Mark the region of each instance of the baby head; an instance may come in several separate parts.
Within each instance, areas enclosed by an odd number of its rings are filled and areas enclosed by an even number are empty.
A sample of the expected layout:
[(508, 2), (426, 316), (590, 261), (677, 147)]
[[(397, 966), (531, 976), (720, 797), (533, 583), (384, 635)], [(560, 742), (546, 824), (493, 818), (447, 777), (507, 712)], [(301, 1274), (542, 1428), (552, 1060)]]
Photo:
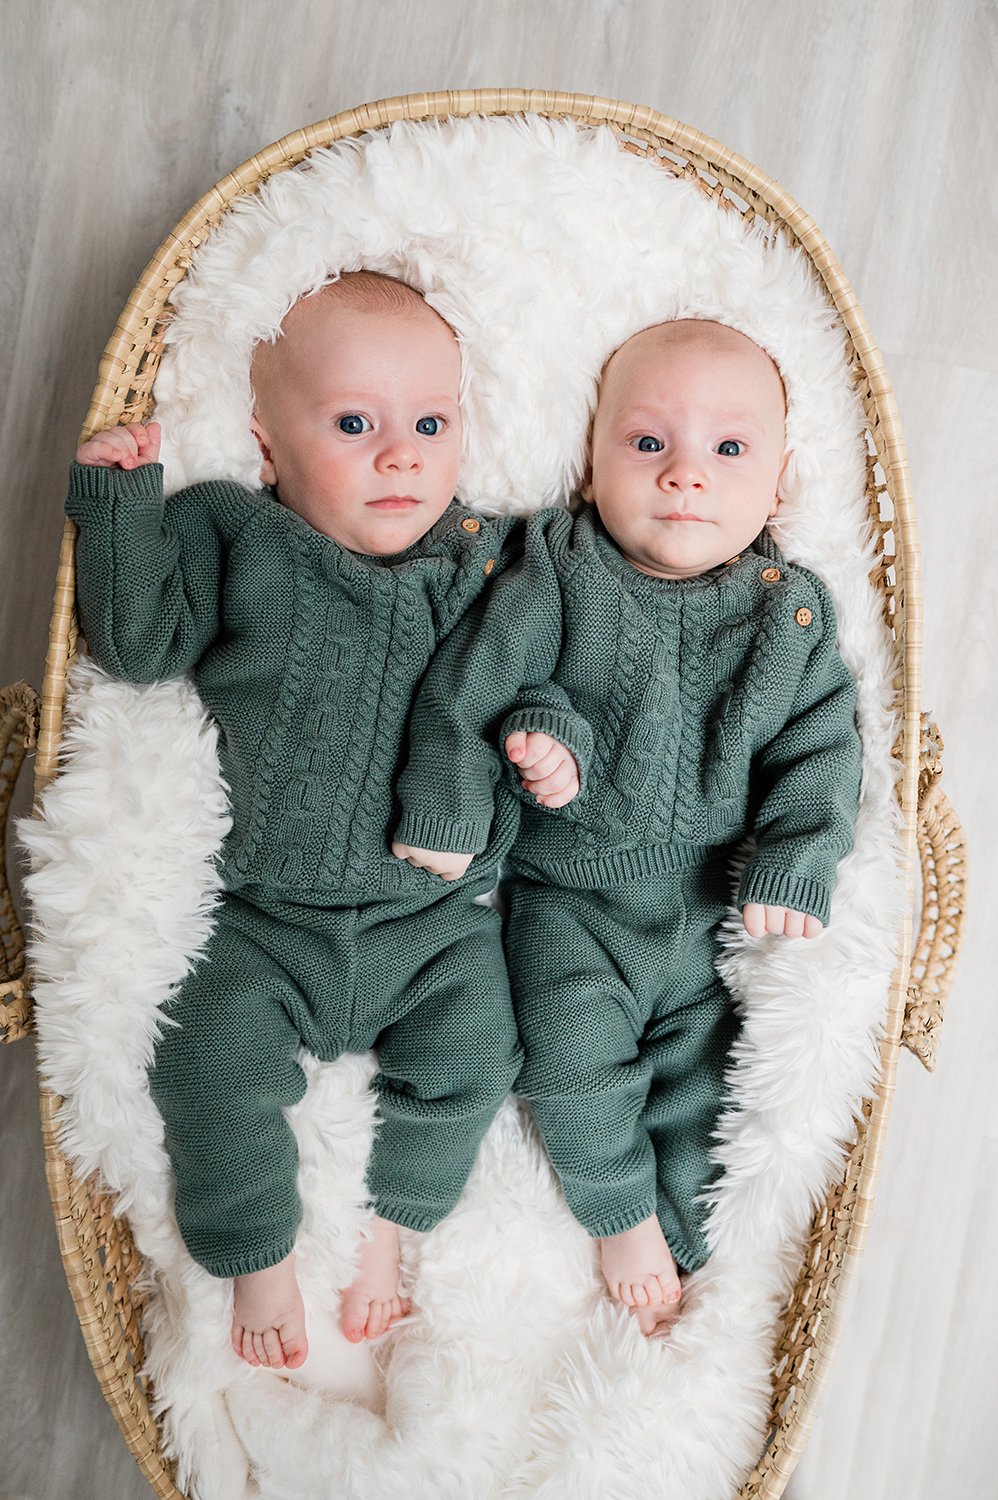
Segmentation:
[(748, 337), (722, 324), (684, 319), (651, 327), (632, 337), (615, 352), (604, 368), (593, 425), (590, 473), (582, 494), (596, 505), (603, 524), (626, 560), (642, 573), (661, 578), (690, 578), (726, 562), (748, 546), (778, 509), (777, 486), (785, 464), (785, 397), (781, 377), (769, 356)]
[(461, 450), (461, 419), (459, 407), (460, 351), (453, 331), (413, 288), (375, 272), (348, 273), (295, 304), (285, 318), (276, 342), (257, 345), (250, 370), (255, 403), (252, 427), (262, 453), (261, 480), (275, 487), (279, 501), (349, 551), (384, 557), (405, 550), (432, 528), (454, 496)]

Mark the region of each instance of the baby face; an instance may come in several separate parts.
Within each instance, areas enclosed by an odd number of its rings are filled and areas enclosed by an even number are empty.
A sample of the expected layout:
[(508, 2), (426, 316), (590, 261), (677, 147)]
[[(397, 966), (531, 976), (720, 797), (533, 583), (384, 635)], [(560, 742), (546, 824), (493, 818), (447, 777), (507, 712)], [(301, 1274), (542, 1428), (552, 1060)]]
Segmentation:
[(778, 508), (777, 485), (785, 463), (785, 407), (782, 383), (772, 360), (749, 338), (718, 324), (682, 321), (644, 330), (615, 352), (604, 373), (593, 427), (591, 476), (582, 493), (596, 504), (601, 520), (626, 560), (643, 573), (660, 578), (691, 578), (727, 561), (747, 547)]
[(263, 456), (261, 480), (275, 486), (280, 502), (349, 551), (384, 556), (403, 551), (430, 530), (454, 496), (460, 458), (461, 418), (458, 404), (460, 353), (453, 331), (422, 302), (398, 311), (369, 307), (319, 294), (297, 304), (287, 316), (277, 344), (258, 346), (251, 370), (256, 403), (253, 425)]

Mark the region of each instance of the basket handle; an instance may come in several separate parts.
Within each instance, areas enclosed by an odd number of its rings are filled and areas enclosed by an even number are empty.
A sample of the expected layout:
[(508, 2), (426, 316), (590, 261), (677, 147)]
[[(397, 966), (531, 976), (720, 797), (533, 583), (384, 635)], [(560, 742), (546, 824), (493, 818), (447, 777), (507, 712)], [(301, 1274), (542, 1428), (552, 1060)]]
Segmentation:
[(0, 1040), (12, 1043), (32, 1031), (30, 983), (25, 967), (25, 939), (12, 899), (6, 863), (6, 830), (15, 783), (26, 754), (36, 744), (39, 725), (40, 701), (38, 694), (24, 681), (0, 691)]
[(964, 918), (967, 860), (964, 832), (941, 786), (943, 743), (938, 726), (923, 713), (916, 832), (921, 872), (921, 919), (913, 953), (901, 1039), (930, 1072), (935, 1068), (939, 1032), (961, 942)]

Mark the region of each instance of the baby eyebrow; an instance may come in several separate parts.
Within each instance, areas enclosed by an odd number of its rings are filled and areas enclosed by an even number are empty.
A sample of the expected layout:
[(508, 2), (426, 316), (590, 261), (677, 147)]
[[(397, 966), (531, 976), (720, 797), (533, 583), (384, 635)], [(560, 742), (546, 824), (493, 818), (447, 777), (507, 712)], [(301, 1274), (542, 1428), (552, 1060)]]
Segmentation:
[(651, 425), (663, 425), (661, 415), (650, 408), (638, 407), (631, 407), (622, 414), (620, 420), (625, 424), (646, 421)]
[(760, 424), (749, 415), (736, 413), (718, 420), (718, 428), (730, 429), (730, 433), (726, 431), (725, 436), (738, 436), (740, 432), (760, 433), (763, 429)]
[[(316, 399), (316, 404), (323, 407), (334, 408), (346, 411), (358, 407), (366, 407), (386, 404), (386, 400), (384, 391), (347, 390), (329, 395), (324, 393)], [(450, 395), (429, 393), (421, 396), (411, 404), (411, 410), (418, 410), (422, 414), (433, 408), (449, 411), (459, 410), (459, 403)]]
[[(711, 418), (706, 424), (713, 433), (723, 438), (736, 437), (742, 434), (759, 435), (763, 430), (759, 422), (746, 412), (730, 411)], [(647, 408), (632, 408), (620, 418), (620, 426), (633, 429), (646, 427), (659, 430), (667, 430), (676, 424)]]

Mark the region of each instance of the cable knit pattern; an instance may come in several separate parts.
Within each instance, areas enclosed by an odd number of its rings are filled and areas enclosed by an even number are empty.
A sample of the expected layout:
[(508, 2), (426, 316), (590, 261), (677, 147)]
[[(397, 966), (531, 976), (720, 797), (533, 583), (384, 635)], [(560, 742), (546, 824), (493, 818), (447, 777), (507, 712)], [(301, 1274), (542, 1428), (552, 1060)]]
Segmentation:
[[(242, 846), (233, 854), (232, 866), (245, 879), (260, 859), (275, 791), (279, 783), (285, 736), (295, 706), (302, 702), (307, 675), (306, 650), (309, 641), (308, 624), (315, 612), (315, 589), (305, 564), (303, 538), (292, 535), (290, 541), (294, 565), (291, 575), (293, 599), (283, 683), (271, 732), (265, 736), (258, 764), (257, 792)], [(302, 882), (303, 849), (293, 836), (299, 832), (299, 820), (307, 819), (316, 809), (314, 786), (300, 771), (289, 778), (285, 791), (285, 804), (289, 811), (285, 839), (270, 846), (262, 856), (266, 882), (282, 887)]]
[[(525, 556), (535, 559), (532, 567), (513, 566), (458, 626), (434, 659), (414, 711), (409, 763), (399, 785), (406, 820), (437, 829), (441, 847), (468, 848), (469, 829), (477, 829), (480, 849), (490, 824), (499, 760), (497, 705), (518, 700), (531, 645), (510, 643), (511, 628), (558, 645), (550, 682), (594, 735), (593, 771), (583, 792), (564, 809), (545, 809), (523, 794), (521, 824), (510, 866), (556, 885), (597, 888), (673, 869), (675, 844), (703, 851), (726, 848), (752, 832), (758, 843), (745, 868), (739, 900), (794, 906), (827, 921), (837, 862), (850, 849), (860, 778), (860, 744), (855, 722), (855, 687), (836, 649), (836, 621), (828, 594), (816, 576), (787, 562), (766, 532), (738, 558), (699, 577), (677, 581), (650, 578), (626, 563), (589, 506), (579, 514), (541, 513), (529, 520)], [(515, 770), (500, 789), (499, 805), (520, 796)], [(517, 727), (541, 727), (541, 719), (517, 712)], [(480, 768), (483, 745), (492, 752), (492, 771)], [(465, 843), (447, 843), (448, 828)]]
[[(191, 672), (200, 695), (220, 726), (220, 761), (232, 802), (233, 826), (220, 855), (223, 879), (229, 890), (255, 884), (309, 902), (439, 891), (439, 879), (391, 856), (388, 835), (397, 815), (393, 786), (412, 698), (441, 635), (523, 550), (524, 524), (509, 516), (489, 521), (453, 504), (425, 537), (396, 557), (364, 557), (347, 552), (283, 506), (273, 494), (218, 480), (199, 484), (164, 500), (160, 465), (125, 471), (73, 465), (66, 513), (78, 524), (77, 576), (80, 617), (90, 652), (104, 669), (128, 680), (151, 681)], [(496, 828), (507, 846), (509, 817)], [(464, 879), (479, 879), (477, 865)]]
[(354, 802), (355, 809), (345, 848), (348, 865), (358, 867), (376, 837), (382, 837), (392, 815), (385, 793), (391, 788), (401, 748), (400, 732), (406, 722), (415, 681), (406, 666), (409, 662), (426, 660), (435, 643), (428, 632), (426, 614), (411, 584), (400, 579), (390, 620), (387, 624), (385, 667), (375, 678), (377, 697), (373, 713), (366, 717), (369, 737), (362, 783)]
[[(618, 842), (634, 823), (637, 793), (642, 780), (642, 766), (647, 773), (648, 748), (638, 743), (638, 723), (631, 716), (632, 705), (646, 695), (651, 680), (643, 650), (649, 638), (646, 623), (632, 601), (625, 597), (620, 600), (618, 670), (612, 674), (605, 733), (611, 753), (608, 761), (606, 790), (603, 798), (606, 835)], [(664, 655), (663, 641), (656, 640), (652, 646), (653, 659)]]

